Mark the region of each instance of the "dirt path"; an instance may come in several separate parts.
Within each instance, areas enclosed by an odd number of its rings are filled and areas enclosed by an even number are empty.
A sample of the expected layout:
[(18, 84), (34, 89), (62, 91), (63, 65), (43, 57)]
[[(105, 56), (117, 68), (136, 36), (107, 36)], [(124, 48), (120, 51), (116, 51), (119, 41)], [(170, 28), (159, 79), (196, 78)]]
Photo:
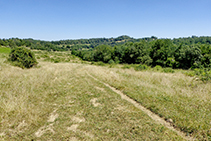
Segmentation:
[(154, 113), (147, 109), (139, 103), (132, 99), (127, 96), (120, 91), (106, 83), (103, 82), (99, 80), (93, 76), (91, 75), (87, 72), (87, 75), (91, 77), (95, 80), (103, 84), (108, 87), (113, 91), (121, 96), (121, 98), (129, 102), (139, 109), (146, 113), (146, 114), (159, 124), (160, 124), (175, 132), (182, 137), (187, 140), (194, 140), (193, 138), (185, 135), (186, 134), (180, 131), (175, 129), (170, 123), (170, 122), (165, 121), (165, 120)]

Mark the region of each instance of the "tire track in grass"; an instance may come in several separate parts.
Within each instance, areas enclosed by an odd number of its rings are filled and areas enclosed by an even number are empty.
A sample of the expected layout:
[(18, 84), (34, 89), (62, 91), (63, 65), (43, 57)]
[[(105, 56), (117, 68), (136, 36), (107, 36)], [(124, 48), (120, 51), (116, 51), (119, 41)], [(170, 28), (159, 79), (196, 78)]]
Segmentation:
[(174, 128), (170, 123), (166, 121), (162, 118), (157, 115), (146, 108), (139, 103), (132, 99), (126, 95), (124, 94), (120, 91), (106, 83), (103, 82), (99, 80), (87, 72), (86, 72), (88, 76), (89, 76), (95, 80), (103, 84), (108, 87), (113, 91), (121, 96), (121, 98), (129, 102), (139, 109), (143, 111), (145, 113), (155, 121), (160, 124), (175, 132), (182, 137), (187, 140), (193, 140), (195, 139), (189, 136), (186, 136), (185, 133)]

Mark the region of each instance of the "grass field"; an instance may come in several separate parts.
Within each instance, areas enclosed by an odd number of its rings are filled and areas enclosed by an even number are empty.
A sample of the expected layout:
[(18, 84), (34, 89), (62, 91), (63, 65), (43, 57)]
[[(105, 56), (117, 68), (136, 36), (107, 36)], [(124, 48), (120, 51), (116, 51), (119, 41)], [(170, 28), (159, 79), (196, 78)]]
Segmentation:
[(74, 63), (78, 63), (85, 62), (83, 61), (79, 58), (72, 55), (71, 56), (71, 52), (67, 51), (69, 52), (56, 52), (40, 51), (36, 51), (38, 50), (32, 52), (36, 53), (35, 54), (37, 59), (41, 61), (50, 62), (56, 63), (65, 62)]
[[(145, 112), (137, 108), (129, 102), (121, 98), (119, 94), (103, 84), (106, 83), (116, 88), (167, 121), (179, 131), (191, 136), (197, 140), (211, 140), (211, 108), (210, 104), (211, 96), (211, 83), (203, 83), (185, 75), (180, 72), (172, 73), (165, 73), (150, 71), (136, 71), (133, 69), (112, 68), (79, 63), (55, 63), (47, 62), (40, 58), (38, 68), (26, 69), (17, 68), (5, 63), (5, 55), (0, 55), (0, 140), (110, 140), (185, 140), (185, 138), (149, 117)], [(93, 76), (102, 82), (97, 81), (88, 75), (89, 74)], [(70, 55), (70, 59), (74, 58), (72, 62), (78, 59)], [(36, 53), (40, 56), (44, 53)]]
[(105, 69), (105, 67), (96, 67), (92, 66), (87, 68), (93, 75), (102, 81), (109, 84), (114, 87), (122, 91), (127, 95), (152, 111), (162, 117), (166, 120), (172, 120), (172, 123), (175, 127), (189, 135), (196, 137), (202, 140), (211, 140), (211, 107), (210, 103), (211, 99), (211, 83), (202, 83), (201, 81), (197, 81), (192, 77), (188, 77), (181, 73), (180, 72), (171, 74), (150, 71), (146, 71), (138, 72), (132, 69), (117, 69), (115, 68)]
[(0, 53), (9, 54), (10, 52), (10, 48), (6, 47), (0, 47)]

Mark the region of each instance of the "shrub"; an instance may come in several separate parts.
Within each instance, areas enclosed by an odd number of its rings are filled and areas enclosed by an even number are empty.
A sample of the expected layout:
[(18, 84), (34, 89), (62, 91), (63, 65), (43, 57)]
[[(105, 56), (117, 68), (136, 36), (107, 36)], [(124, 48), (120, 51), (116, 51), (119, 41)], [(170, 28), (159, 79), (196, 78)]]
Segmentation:
[(124, 64), (122, 68), (125, 69), (130, 69), (131, 67), (131, 65), (125, 64)]
[(153, 69), (153, 70), (158, 71), (162, 71), (163, 69), (160, 65), (156, 65)]
[(66, 62), (70, 62), (70, 58), (66, 58), (65, 61)]
[(106, 64), (101, 61), (100, 61), (93, 64), (100, 66), (105, 66)]
[(201, 69), (197, 68), (196, 69), (189, 71), (185, 73), (187, 76), (191, 76), (192, 77), (197, 76), (199, 79), (205, 83), (209, 82), (211, 79), (211, 69), (209, 68), (199, 68)]
[(110, 60), (109, 60), (108, 64), (114, 64), (115, 63), (112, 59)]
[(50, 58), (50, 56), (46, 54), (42, 54), (41, 57), (44, 58)]
[(199, 69), (194, 69), (195, 74), (198, 76), (199, 76), (200, 80), (201, 80), (206, 83), (207, 82), (211, 80), (211, 72), (210, 68), (203, 68)]
[(139, 65), (134, 67), (135, 70), (138, 71), (150, 69), (148, 68), (150, 67), (144, 64), (143, 65), (141, 64)]
[(52, 62), (57, 63), (61, 62), (60, 61), (60, 59), (56, 59)]
[(184, 73), (184, 74), (188, 76), (193, 77), (196, 75), (194, 71), (190, 70), (189, 70)]
[(174, 73), (175, 71), (171, 68), (163, 68), (163, 72), (168, 73)]
[(31, 52), (31, 50), (24, 47), (16, 47), (12, 49), (9, 55), (8, 61), (12, 62), (13, 65), (23, 68), (30, 68), (38, 64), (38, 62), (36, 60), (35, 56), (33, 52)]

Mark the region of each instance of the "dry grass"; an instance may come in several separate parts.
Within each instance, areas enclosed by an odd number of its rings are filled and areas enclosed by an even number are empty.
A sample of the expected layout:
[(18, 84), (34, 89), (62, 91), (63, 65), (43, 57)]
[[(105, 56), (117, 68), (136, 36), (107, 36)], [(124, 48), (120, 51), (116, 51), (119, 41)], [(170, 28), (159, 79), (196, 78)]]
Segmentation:
[(100, 80), (113, 86), (122, 91), (130, 97), (137, 101), (161, 117), (168, 121), (172, 121), (172, 124), (177, 128), (186, 133), (201, 140), (211, 140), (211, 109), (210, 105), (211, 97), (211, 83), (207, 83), (205, 84), (199, 81), (194, 81), (194, 79), (186, 76), (179, 72), (171, 74), (149, 71), (138, 72), (131, 69), (124, 69), (110, 68), (91, 66), (87, 66), (87, 70)]
[[(158, 124), (151, 119), (143, 112), (136, 108), (131, 104), (124, 100), (122, 100), (120, 96), (108, 88), (86, 75), (87, 70), (88, 71), (95, 74), (97, 70), (102, 69), (101, 67), (95, 67), (83, 64), (65, 63), (59, 63), (55, 64), (47, 62), (39, 62), (40, 68), (24, 69), (10, 66), (7, 64), (3, 63), (4, 58), (0, 58), (0, 67), (1, 65), (0, 75), (0, 140), (74, 140), (156, 140), (182, 140), (182, 138), (172, 131), (163, 126)], [(104, 69), (109, 73), (110, 69)], [(119, 77), (119, 75), (114, 73), (115, 76)], [(93, 72), (92, 68), (97, 69)], [(97, 106), (92, 103), (98, 104)]]
[(78, 57), (71, 55), (71, 52), (70, 51), (66, 52), (53, 52), (43, 51), (33, 50), (34, 54), (35, 52), (36, 58), (40, 61), (44, 61), (58, 63), (62, 62), (81, 63), (89, 63), (85, 61), (83, 61)]
[[(102, 81), (120, 90), (127, 95), (169, 122), (178, 129), (199, 140), (211, 140), (211, 109), (210, 105), (211, 97), (211, 84), (193, 80), (193, 78), (186, 76), (180, 72), (172, 73), (168, 74), (164, 73), (149, 71), (136, 71), (133, 69), (109, 68), (84, 64), (68, 63), (56, 63), (45, 62), (40, 58), (39, 67), (30, 69), (22, 69), (5, 64), (7, 54), (0, 53), (0, 140), (96, 140), (183, 140), (179, 135), (154, 121), (146, 114), (127, 101), (122, 100), (120, 96), (110, 89), (87, 75), (87, 72)], [(69, 54), (54, 53), (46, 55), (54, 57), (69, 58), (71, 62), (78, 60)], [(40, 52), (37, 55), (43, 56), (46, 53)]]

